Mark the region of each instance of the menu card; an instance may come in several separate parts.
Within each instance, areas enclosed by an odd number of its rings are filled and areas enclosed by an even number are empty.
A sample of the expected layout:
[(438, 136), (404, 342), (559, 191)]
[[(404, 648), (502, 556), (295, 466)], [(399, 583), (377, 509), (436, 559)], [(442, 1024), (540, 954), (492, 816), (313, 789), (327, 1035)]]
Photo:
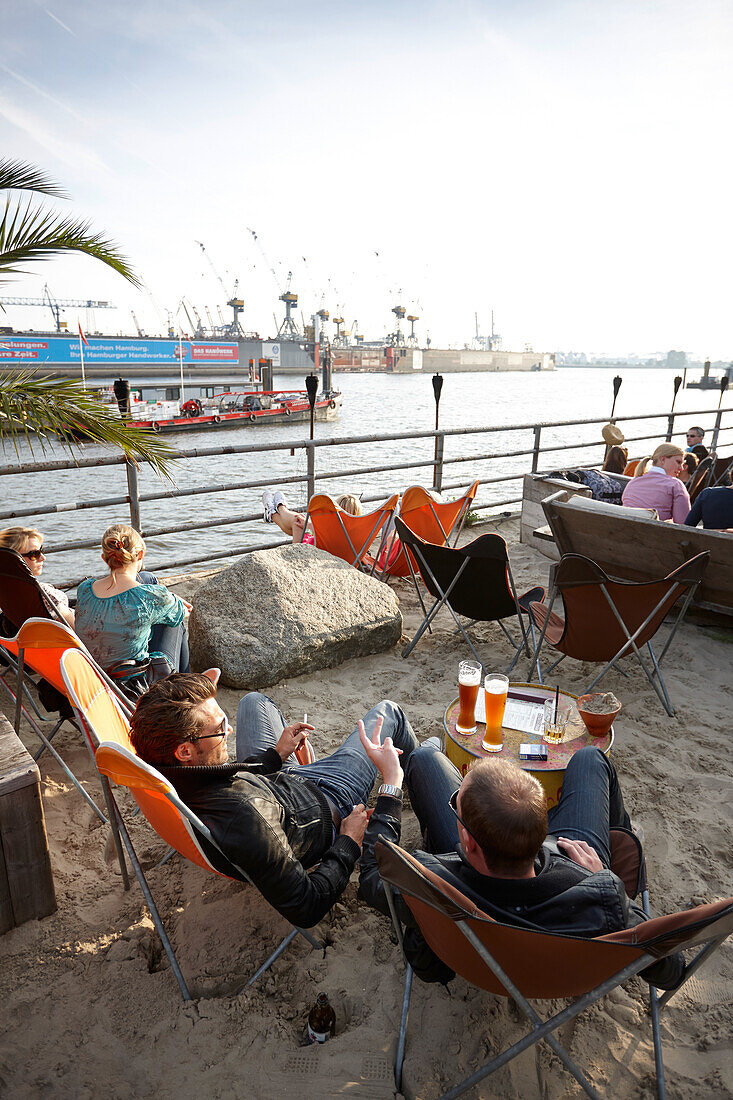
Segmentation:
[[(542, 735), (544, 731), (544, 699), (538, 699), (536, 703), (523, 700), (514, 699), (510, 695), (507, 700), (502, 726), (524, 733)], [(475, 711), (475, 720), (483, 724), (486, 720), (485, 709), (484, 690), (481, 686), (478, 693)]]

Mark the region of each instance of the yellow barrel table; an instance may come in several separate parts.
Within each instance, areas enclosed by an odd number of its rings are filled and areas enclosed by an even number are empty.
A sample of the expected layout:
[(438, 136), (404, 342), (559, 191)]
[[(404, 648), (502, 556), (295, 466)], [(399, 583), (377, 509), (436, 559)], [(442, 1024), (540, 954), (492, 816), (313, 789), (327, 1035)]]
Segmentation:
[[(546, 793), (548, 809), (556, 805), (560, 797), (565, 769), (574, 752), (587, 745), (596, 746), (609, 756), (614, 739), (614, 727), (603, 737), (590, 736), (577, 710), (576, 704), (577, 696), (565, 691), (559, 691), (559, 712), (567, 715), (567, 726), (563, 741), (558, 744), (547, 744), (548, 761), (520, 761), (519, 756), (519, 744), (543, 742), (541, 737), (503, 727), (504, 746), (500, 752), (488, 753), (481, 747), (486, 724), (478, 723), (476, 734), (465, 736), (456, 732), (456, 722), (459, 711), (459, 700), (457, 696), (448, 706), (444, 714), (445, 754), (464, 776), (476, 760), (488, 757), (510, 760), (536, 777), (542, 785)], [(509, 688), (510, 697), (514, 690), (524, 697), (536, 698), (539, 703), (554, 698), (554, 689), (534, 684), (512, 683)]]

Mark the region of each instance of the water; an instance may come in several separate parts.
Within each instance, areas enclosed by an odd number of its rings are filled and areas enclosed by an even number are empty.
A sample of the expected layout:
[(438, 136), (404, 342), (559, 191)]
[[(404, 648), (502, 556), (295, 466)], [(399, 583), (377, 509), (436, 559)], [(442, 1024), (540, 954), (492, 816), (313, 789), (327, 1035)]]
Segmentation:
[[(564, 368), (550, 372), (445, 374), (440, 406), (440, 427), (463, 428), (610, 416), (615, 371), (597, 368)], [(316, 424), (316, 438), (336, 439), (354, 435), (387, 434), (434, 428), (435, 404), (429, 375), (340, 374), (335, 379), (345, 398), (338, 421)], [(445, 459), (492, 453), (499, 457), (445, 465), (444, 485), (467, 484), (475, 478), (518, 477), (479, 489), (480, 504), (520, 497), (520, 474), (529, 468), (530, 458), (500, 456), (532, 446), (533, 432), (529, 430), (446, 440)], [(126, 482), (123, 467), (104, 467), (2, 478), (2, 511), (39, 502), (60, 503), (126, 495)], [(274, 453), (183, 460), (173, 474), (178, 488), (306, 475), (304, 451)], [(150, 538), (148, 565), (249, 546), (279, 537), (277, 529), (262, 523), (232, 523), (226, 526)], [(150, 529), (261, 512), (260, 489), (141, 503), (142, 527)], [(316, 467), (344, 471), (381, 464), (432, 460), (433, 440), (403, 440), (316, 451)], [(126, 505), (5, 521), (40, 527), (52, 552), (54, 542), (98, 539), (110, 523), (130, 520)], [(674, 371), (659, 369), (626, 370), (615, 410), (618, 418), (668, 411), (672, 400)], [(431, 484), (432, 472), (428, 468), (358, 475), (348, 473), (316, 483), (319, 490), (335, 495), (343, 491), (363, 492), (366, 498), (398, 491), (413, 483)], [(166, 437), (184, 448), (299, 440), (307, 437), (307, 426), (283, 424), (265, 428), (221, 430)], [(99, 551), (77, 550), (50, 555), (43, 577), (52, 583), (101, 571)], [(714, 414), (698, 415), (696, 410), (716, 408), (719, 391), (680, 390), (676, 407), (680, 434), (693, 422), (712, 429)], [(543, 446), (599, 440), (598, 426), (543, 430)], [(541, 469), (602, 461), (603, 445), (590, 450), (568, 451), (541, 457)], [(140, 494), (167, 488), (146, 467), (140, 471)], [(284, 488), (293, 505), (305, 508), (305, 482)], [(727, 452), (733, 439), (733, 418), (730, 412), (724, 418), (721, 442)], [(650, 434), (651, 427), (624, 423), (626, 437)], [(629, 446), (633, 455), (650, 453), (653, 444), (639, 443)], [(110, 453), (102, 447), (84, 446), (83, 457)], [(292, 375), (274, 380), (277, 387), (293, 387)], [(652, 427), (663, 440), (667, 422), (659, 420)], [(14, 463), (14, 451), (6, 447), (4, 463)], [(46, 457), (62, 457), (61, 448), (54, 447)]]

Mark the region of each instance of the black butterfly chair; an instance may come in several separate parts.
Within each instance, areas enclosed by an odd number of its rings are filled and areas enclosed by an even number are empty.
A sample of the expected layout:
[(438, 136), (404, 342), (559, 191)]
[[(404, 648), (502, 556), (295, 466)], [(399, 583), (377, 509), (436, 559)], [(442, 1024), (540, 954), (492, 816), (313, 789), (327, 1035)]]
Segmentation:
[[(417, 586), (415, 564), (428, 590), (435, 600), (412, 640), (403, 652), (403, 657), (408, 656), (442, 607), (447, 607), (477, 660), (484, 667), (458, 616), (468, 617), (470, 626), (475, 622), (497, 622), (516, 651), (508, 671), (512, 670), (523, 648), (529, 657), (530, 651), (523, 616), (529, 616), (529, 602), (543, 602), (545, 595), (544, 587), (535, 587), (519, 597), (516, 591), (505, 540), (498, 534), (486, 533), (464, 547), (439, 546), (422, 540), (397, 516), (394, 524), (404, 547), (413, 580)], [(513, 616), (517, 619), (522, 637), (518, 644), (513, 638), (502, 621)]]

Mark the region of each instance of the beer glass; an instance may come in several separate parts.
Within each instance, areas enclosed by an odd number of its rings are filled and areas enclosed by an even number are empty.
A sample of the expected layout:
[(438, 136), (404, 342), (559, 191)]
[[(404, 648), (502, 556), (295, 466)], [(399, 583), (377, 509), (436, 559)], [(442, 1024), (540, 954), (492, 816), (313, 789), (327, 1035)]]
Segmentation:
[(489, 752), (496, 752), (501, 751), (503, 744), (502, 726), (508, 691), (509, 681), (507, 676), (499, 673), (491, 673), (486, 676), (484, 685), (486, 717), (486, 730), (483, 742), (483, 748)]
[(460, 710), (456, 725), (456, 732), (467, 737), (477, 732), (475, 716), (476, 702), (481, 679), (481, 666), (475, 661), (462, 661), (459, 665), (459, 694)]

